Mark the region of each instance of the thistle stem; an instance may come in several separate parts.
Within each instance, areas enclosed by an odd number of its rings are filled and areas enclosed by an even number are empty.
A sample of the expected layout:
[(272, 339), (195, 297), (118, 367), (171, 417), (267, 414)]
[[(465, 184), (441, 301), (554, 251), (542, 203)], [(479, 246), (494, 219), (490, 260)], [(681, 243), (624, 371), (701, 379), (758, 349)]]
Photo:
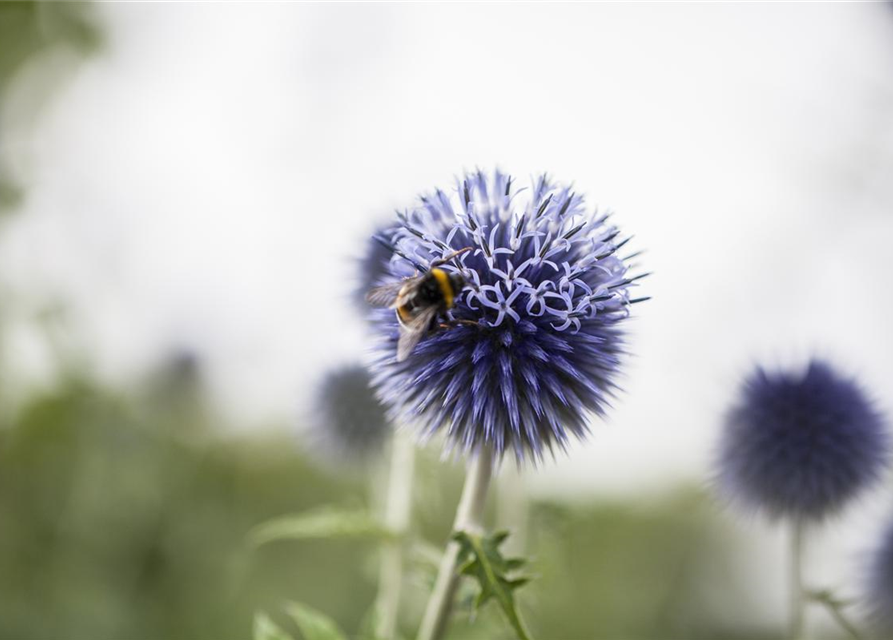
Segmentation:
[[(423, 619), (416, 640), (439, 640), (444, 633), (451, 611), (459, 576), (456, 571), (460, 552), (460, 543), (450, 540), (442, 558), (434, 588), (427, 604)], [(493, 469), (493, 453), (488, 447), (483, 447), (469, 464), (465, 482), (453, 525), (453, 531), (479, 532), (483, 529), (482, 518), (487, 493)]]
[(805, 619), (806, 595), (803, 580), (802, 566), (803, 562), (804, 525), (803, 520), (798, 518), (794, 523), (791, 531), (790, 568), (791, 607), (790, 640), (805, 640), (804, 625)]
[(843, 610), (845, 604), (834, 598), (830, 592), (825, 591), (823, 592), (812, 592), (808, 594), (809, 599), (825, 606), (828, 612), (835, 621), (849, 636), (853, 640), (862, 640), (862, 636), (857, 628), (848, 618)]
[(824, 603), (833, 618), (838, 624), (849, 636), (853, 640), (862, 640), (862, 636), (856, 628), (843, 613), (839, 607), (832, 606), (828, 603)]
[(404, 568), (404, 540), (408, 531), (411, 511), (413, 478), (415, 457), (415, 447), (409, 435), (398, 430), (393, 434), (388, 485), (384, 518), (384, 524), (393, 537), (383, 547), (381, 556), (378, 591), (375, 608), (376, 614), (375, 637), (380, 640), (392, 640), (396, 637), (402, 580)]
[(508, 464), (506, 468), (502, 469), (495, 487), (496, 511), (496, 530), (511, 530), (512, 534), (502, 546), (504, 553), (512, 555), (523, 555), (526, 543), (526, 538), (529, 515), (529, 506), (524, 487), (524, 479), (516, 465)]

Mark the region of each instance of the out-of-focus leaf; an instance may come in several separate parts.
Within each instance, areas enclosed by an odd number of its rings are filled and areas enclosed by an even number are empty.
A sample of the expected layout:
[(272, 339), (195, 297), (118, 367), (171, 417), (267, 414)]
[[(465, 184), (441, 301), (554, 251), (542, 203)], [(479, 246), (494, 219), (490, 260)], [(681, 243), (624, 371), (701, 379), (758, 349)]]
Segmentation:
[(253, 629), (253, 640), (293, 640), (293, 638), (272, 621), (266, 614), (262, 612), (255, 614)]
[(378, 608), (373, 603), (366, 611), (361, 619), (361, 622), (355, 636), (356, 640), (381, 640), (376, 637), (375, 630), (377, 627), (379, 613)]
[(408, 557), (409, 561), (432, 568), (435, 570), (438, 568), (442, 555), (442, 551), (426, 540), (421, 539), (417, 539), (412, 541), (408, 548)]
[(23, 199), (23, 195), (22, 188), (18, 185), (14, 183), (5, 176), (0, 176), (0, 215), (9, 210), (15, 207), (21, 203)]
[[(355, 634), (351, 635), (351, 640), (391, 640), (390, 638), (385, 638), (378, 635), (376, 631), (378, 624), (380, 613), (374, 602), (366, 611)], [(402, 635), (396, 630), (393, 640), (406, 640), (405, 636)]]
[(286, 609), (299, 628), (304, 640), (347, 640), (346, 636), (334, 621), (324, 614), (302, 603), (290, 603)]
[(257, 526), (249, 533), (249, 539), (254, 546), (259, 546), (273, 541), (336, 538), (361, 538), (394, 539), (394, 534), (390, 531), (376, 518), (365, 510), (346, 510), (330, 506), (326, 506), (297, 514), (285, 516), (268, 521)]
[(461, 531), (454, 533), (453, 537), (460, 545), (460, 573), (475, 579), (481, 588), (474, 604), (477, 611), (491, 599), (496, 599), (500, 607), (520, 640), (530, 640), (530, 635), (519, 615), (514, 597), (514, 591), (528, 582), (529, 577), (510, 575), (522, 568), (526, 561), (521, 558), (505, 558), (498, 549), (508, 536), (508, 532), (502, 531), (487, 537)]

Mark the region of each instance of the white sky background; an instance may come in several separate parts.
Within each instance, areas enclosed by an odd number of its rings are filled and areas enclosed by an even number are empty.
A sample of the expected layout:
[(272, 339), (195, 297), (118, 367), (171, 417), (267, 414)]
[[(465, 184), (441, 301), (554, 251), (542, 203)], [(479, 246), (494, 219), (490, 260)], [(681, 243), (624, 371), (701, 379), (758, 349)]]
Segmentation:
[[(625, 396), (607, 424), (595, 424), (593, 438), (573, 448), (569, 457), (525, 477), (535, 491), (571, 496), (659, 491), (674, 480), (706, 480), (720, 417), (741, 375), (756, 361), (792, 364), (815, 352), (830, 356), (871, 386), (885, 407), (893, 412), (893, 287), (893, 9), (881, 4), (319, 5), (239, 4), (105, 4), (97, 7), (107, 30), (107, 49), (81, 66), (30, 125), (28, 93), (53, 59), (38, 60), (15, 84), (3, 121), (8, 160), (31, 189), (25, 208), (0, 234), (0, 270), (21, 296), (69, 301), (75, 327), (102, 374), (111, 379), (136, 375), (181, 345), (197, 351), (231, 420), (290, 419), (305, 406), (317, 377), (330, 366), (357, 359), (364, 346), (361, 327), (346, 299), (355, 255), (375, 221), (435, 185), (449, 186), (463, 168), (498, 166), (522, 178), (545, 169), (617, 212), (616, 220), (647, 250), (642, 266), (656, 272), (639, 290), (655, 299), (637, 308)], [(846, 548), (814, 569), (833, 580), (846, 572), (892, 500), (884, 492), (828, 535)], [(21, 370), (39, 377), (41, 358), (32, 332), (20, 326), (10, 349)], [(783, 582), (762, 574), (763, 602), (783, 616)], [(753, 524), (771, 552), (760, 566), (783, 570), (779, 535)]]
[[(20, 77), (4, 117), (15, 169), (32, 189), (23, 212), (3, 231), (0, 267), (19, 290), (35, 297), (50, 294), (72, 302), (74, 321), (104, 376), (136, 375), (178, 345), (193, 348), (203, 359), (219, 398), (235, 417), (287, 419), (304, 405), (320, 372), (358, 357), (364, 347), (361, 325), (345, 299), (356, 253), (374, 221), (466, 168), (498, 166), (522, 178), (545, 169), (617, 212), (616, 219), (646, 253), (642, 267), (656, 272), (639, 290), (655, 299), (637, 308), (625, 396), (607, 424), (595, 424), (593, 437), (528, 479), (542, 490), (623, 492), (660, 488), (670, 479), (705, 479), (721, 414), (739, 377), (755, 361), (794, 363), (817, 350), (862, 376), (893, 410), (893, 344), (890, 340), (893, 250), (893, 10), (884, 5), (655, 4), (641, 5), (313, 5), (239, 4), (108, 4), (97, 7), (108, 34), (107, 49), (78, 68), (33, 126), (21, 128), (29, 88), (48, 60), (39, 61)], [(12, 349), (24, 367), (36, 367), (33, 345), (24, 329)]]

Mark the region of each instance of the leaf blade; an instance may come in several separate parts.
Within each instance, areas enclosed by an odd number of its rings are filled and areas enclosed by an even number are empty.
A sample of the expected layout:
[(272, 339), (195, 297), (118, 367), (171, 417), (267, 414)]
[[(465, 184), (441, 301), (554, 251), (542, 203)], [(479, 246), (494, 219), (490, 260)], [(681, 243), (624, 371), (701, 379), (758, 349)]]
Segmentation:
[(255, 614), (253, 626), (253, 640), (293, 640), (291, 636), (283, 630), (265, 613), (260, 612)]
[(291, 540), (354, 538), (369, 538), (387, 540), (396, 539), (395, 535), (375, 517), (367, 511), (362, 509), (349, 510), (331, 506), (325, 506), (296, 514), (288, 515), (272, 519), (255, 526), (248, 534), (249, 543), (255, 548), (274, 541)]
[(347, 640), (346, 635), (331, 618), (317, 610), (303, 603), (291, 602), (286, 608), (286, 613), (294, 620), (300, 631), (304, 640)]

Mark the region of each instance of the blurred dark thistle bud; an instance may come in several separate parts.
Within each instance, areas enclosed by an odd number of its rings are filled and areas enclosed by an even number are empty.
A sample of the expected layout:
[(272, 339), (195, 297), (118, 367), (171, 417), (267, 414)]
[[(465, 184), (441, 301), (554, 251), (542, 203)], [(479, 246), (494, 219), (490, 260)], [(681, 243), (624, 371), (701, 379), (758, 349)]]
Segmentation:
[(817, 521), (840, 510), (848, 501), (879, 478), (887, 463), (889, 442), (885, 421), (856, 382), (839, 374), (826, 362), (814, 359), (803, 372), (769, 372), (759, 367), (743, 382), (738, 400), (728, 413), (717, 459), (717, 477), (720, 490), (731, 499), (749, 508), (767, 513), (770, 517)]
[(420, 427), (425, 437), (444, 431), (449, 446), (469, 453), (487, 444), (498, 456), (509, 450), (519, 459), (538, 459), (555, 447), (565, 449), (571, 435), (581, 438), (587, 434), (589, 413), (604, 414), (614, 392), (625, 345), (622, 328), (635, 301), (629, 293), (641, 276), (631, 277), (621, 250), (626, 243), (617, 228), (608, 223), (608, 214), (586, 210), (582, 196), (542, 175), (526, 189), (517, 188), (512, 178), (497, 171), (488, 176), (479, 171), (460, 178), (452, 195), (438, 189), (421, 197), (416, 206), (400, 215), (388, 241), (393, 254), (388, 266), (390, 282), (427, 272), (432, 263), (465, 250), (439, 267), (465, 286), (457, 293), (449, 311), (437, 320), (404, 361), (396, 360), (400, 327), (393, 309), (374, 310), (371, 317), (376, 338), (373, 366), (374, 384), (397, 420)]
[(391, 238), (397, 226), (380, 226), (374, 234), (367, 239), (366, 245), (357, 262), (358, 277), (356, 279), (357, 288), (353, 291), (352, 300), (361, 310), (365, 314), (369, 308), (365, 298), (368, 291), (374, 287), (385, 283), (390, 277), (389, 264), (393, 254), (393, 249), (391, 245)]
[(375, 396), (371, 386), (371, 378), (366, 368), (360, 365), (352, 365), (332, 371), (323, 378), (318, 388), (314, 404), (313, 421), (315, 435), (321, 445), (340, 457), (355, 459), (373, 457), (380, 453), (391, 432), (391, 426), (385, 414), (385, 409)]

